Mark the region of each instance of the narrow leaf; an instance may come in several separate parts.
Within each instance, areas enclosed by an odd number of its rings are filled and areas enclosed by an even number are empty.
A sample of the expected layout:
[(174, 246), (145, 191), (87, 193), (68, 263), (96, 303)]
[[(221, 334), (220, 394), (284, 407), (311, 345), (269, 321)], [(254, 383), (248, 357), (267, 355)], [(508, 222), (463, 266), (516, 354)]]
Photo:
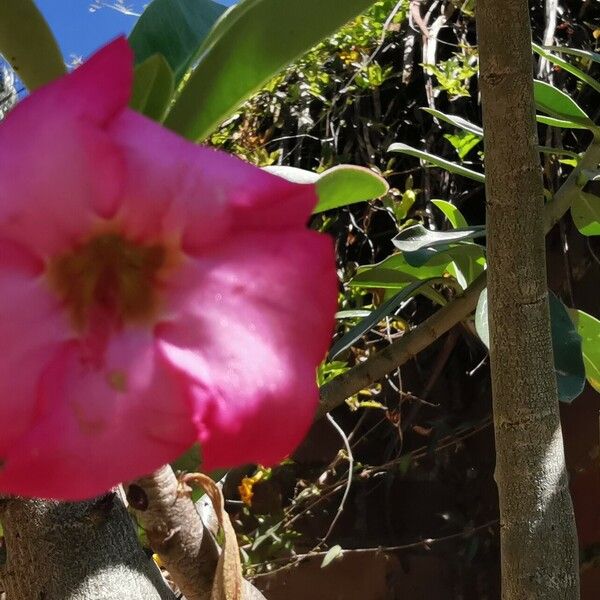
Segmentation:
[(242, 0), (225, 14), (215, 27), (203, 46), (197, 65), (166, 120), (167, 126), (193, 140), (203, 139), (233, 113), (249, 97), (287, 65), (346, 22), (371, 6), (371, 0), (261, 0)]
[(13, 69), (30, 91), (50, 82), (64, 74), (66, 70), (63, 59), (57, 43), (45, 19), (32, 0), (5, 0), (0, 3), (0, 52), (11, 65)]
[(444, 169), (449, 172), (466, 177), (479, 182), (483, 183), (485, 179), (483, 174), (472, 170), (435, 155), (414, 148), (402, 143), (394, 143), (387, 150), (391, 152), (399, 152), (416, 157), (430, 164)]
[(337, 341), (333, 345), (329, 353), (327, 360), (333, 360), (350, 347), (359, 339), (385, 318), (391, 315), (407, 300), (416, 294), (421, 287), (425, 285), (426, 281), (417, 281), (408, 285), (376, 309), (372, 311), (370, 315), (362, 320)]
[(392, 240), (394, 245), (400, 250), (404, 252), (414, 252), (423, 248), (434, 247), (439, 245), (444, 246), (466, 240), (469, 240), (485, 236), (485, 226), (477, 226), (455, 229), (451, 231), (434, 231), (427, 229), (421, 225), (416, 225), (403, 230)]
[(562, 119), (551, 117), (544, 115), (537, 114), (536, 117), (537, 122), (550, 126), (559, 128), (568, 129), (588, 129), (589, 127), (585, 125)]
[(483, 128), (466, 120), (459, 116), (446, 114), (436, 109), (422, 107), (421, 110), (430, 114), (435, 117), (456, 127), (469, 132), (479, 137), (483, 137)]
[(571, 55), (588, 60), (595, 62), (600, 63), (600, 54), (598, 53), (574, 48), (559, 46), (545, 46), (544, 48), (547, 50)]
[(597, 92), (600, 92), (600, 83), (586, 73), (581, 70), (562, 58), (555, 55), (548, 51), (543, 47), (537, 44), (533, 43), (532, 46), (535, 52), (550, 62), (560, 67), (564, 70), (570, 73), (588, 85)]

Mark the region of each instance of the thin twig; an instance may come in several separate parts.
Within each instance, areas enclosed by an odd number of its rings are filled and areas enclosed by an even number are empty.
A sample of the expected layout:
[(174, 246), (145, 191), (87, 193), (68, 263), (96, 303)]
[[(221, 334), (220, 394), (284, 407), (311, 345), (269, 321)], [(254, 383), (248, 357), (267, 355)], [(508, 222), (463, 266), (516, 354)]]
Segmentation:
[(351, 488), (354, 465), (354, 459), (348, 438), (342, 428), (337, 423), (329, 413), (326, 417), (339, 434), (343, 441), (348, 457), (348, 474), (345, 491), (336, 513), (320, 545), (326, 542), (333, 530), (342, 513)]
[[(493, 527), (498, 525), (498, 520), (494, 519), (474, 528), (437, 538), (428, 538), (415, 542), (401, 545), (385, 547), (381, 546), (369, 548), (348, 549), (343, 551), (343, 555), (362, 554), (386, 554), (403, 551), (417, 549), (422, 549), (429, 550), (433, 545), (458, 539), (467, 539), (480, 531)], [(304, 554), (296, 555), (293, 561), (277, 569), (255, 575), (252, 579), (257, 579), (263, 577), (270, 576), (281, 571), (297, 566), (301, 563), (309, 559), (326, 556), (327, 552), (321, 551), (319, 552), (311, 552)], [(255, 566), (264, 566), (281, 563), (291, 559), (287, 557), (283, 557)]]

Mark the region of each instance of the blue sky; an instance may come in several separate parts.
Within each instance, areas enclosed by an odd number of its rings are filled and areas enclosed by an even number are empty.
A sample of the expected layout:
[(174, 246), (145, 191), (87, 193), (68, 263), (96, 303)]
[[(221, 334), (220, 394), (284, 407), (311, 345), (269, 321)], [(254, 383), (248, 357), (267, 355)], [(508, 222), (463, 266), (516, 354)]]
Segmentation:
[[(135, 18), (108, 8), (103, 8), (90, 13), (90, 6), (93, 0), (36, 0), (37, 4), (49, 23), (61, 47), (66, 62), (70, 62), (75, 57), (86, 57), (95, 50), (108, 41), (120, 34), (128, 34), (135, 22)], [(141, 9), (149, 0), (126, 0), (125, 4), (131, 7), (138, 13)], [(236, 0), (216, 0), (227, 6), (234, 4)]]

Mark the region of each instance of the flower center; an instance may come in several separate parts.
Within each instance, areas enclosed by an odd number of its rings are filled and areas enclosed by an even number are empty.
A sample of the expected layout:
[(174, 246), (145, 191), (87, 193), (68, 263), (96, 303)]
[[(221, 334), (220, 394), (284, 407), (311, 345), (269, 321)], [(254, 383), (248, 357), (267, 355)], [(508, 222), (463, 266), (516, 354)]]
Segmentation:
[(108, 233), (96, 236), (74, 250), (53, 260), (49, 265), (48, 273), (52, 285), (70, 312), (75, 326), (79, 329), (83, 329), (92, 313), (99, 310), (122, 322), (144, 322), (152, 319), (156, 312), (158, 301), (156, 294), (159, 270), (166, 264), (166, 248), (160, 244), (144, 245), (129, 241), (118, 234)]

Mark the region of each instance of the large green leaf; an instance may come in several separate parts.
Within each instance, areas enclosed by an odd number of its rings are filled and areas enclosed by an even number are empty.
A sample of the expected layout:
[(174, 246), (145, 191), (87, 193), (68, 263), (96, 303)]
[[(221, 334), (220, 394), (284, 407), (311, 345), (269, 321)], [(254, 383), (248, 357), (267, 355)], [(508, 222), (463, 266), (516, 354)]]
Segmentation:
[[(549, 291), (549, 298), (552, 340), (554, 355), (554, 369), (556, 374), (559, 399), (560, 401), (569, 403), (579, 396), (584, 387), (586, 374), (582, 352), (582, 340), (572, 321), (567, 308), (553, 293)], [(475, 323), (476, 329), (483, 343), (489, 348), (489, 332), (487, 294), (487, 287), (480, 296), (475, 315)]]
[(63, 59), (57, 43), (46, 21), (32, 0), (2, 0), (0, 4), (0, 51), (26, 86), (31, 91), (63, 75), (66, 71)]
[(162, 121), (170, 102), (174, 89), (174, 75), (169, 65), (162, 54), (155, 54), (136, 67), (132, 96), (130, 103), (131, 108), (157, 121)]
[(129, 41), (134, 51), (137, 64), (141, 64), (156, 53), (162, 54), (174, 73), (177, 82), (191, 66), (203, 41), (215, 23), (225, 10), (224, 6), (211, 0), (154, 0), (141, 15), (129, 37)]
[(537, 44), (533, 43), (532, 46), (535, 52), (550, 62), (560, 67), (565, 71), (570, 73), (593, 88), (595, 91), (600, 92), (600, 83), (592, 77), (580, 69), (576, 67), (567, 61), (553, 54), (545, 48)]
[(203, 139), (222, 123), (249, 97), (287, 65), (346, 22), (372, 5), (372, 0), (242, 0), (224, 15), (207, 38), (201, 50), (198, 63), (166, 120), (167, 126), (193, 140)]
[(571, 97), (554, 86), (542, 81), (534, 81), (534, 92), (536, 104), (539, 110), (553, 117), (578, 124), (590, 129), (594, 129), (595, 125), (588, 116)]
[(569, 312), (577, 328), (577, 330), (582, 339), (582, 348), (586, 377), (591, 386), (600, 394), (600, 320), (580, 310), (571, 309)]
[(444, 169), (449, 172), (469, 178), (479, 182), (484, 182), (485, 179), (483, 174), (467, 168), (463, 166), (427, 152), (416, 149), (403, 143), (394, 143), (387, 150), (391, 152), (399, 152), (416, 157), (430, 164)]
[(265, 167), (265, 170), (297, 183), (315, 183), (319, 201), (313, 212), (314, 214), (341, 207), (378, 198), (386, 194), (389, 187), (385, 179), (369, 169), (353, 165), (339, 165), (319, 174), (299, 168), (284, 166), (273, 166)]

